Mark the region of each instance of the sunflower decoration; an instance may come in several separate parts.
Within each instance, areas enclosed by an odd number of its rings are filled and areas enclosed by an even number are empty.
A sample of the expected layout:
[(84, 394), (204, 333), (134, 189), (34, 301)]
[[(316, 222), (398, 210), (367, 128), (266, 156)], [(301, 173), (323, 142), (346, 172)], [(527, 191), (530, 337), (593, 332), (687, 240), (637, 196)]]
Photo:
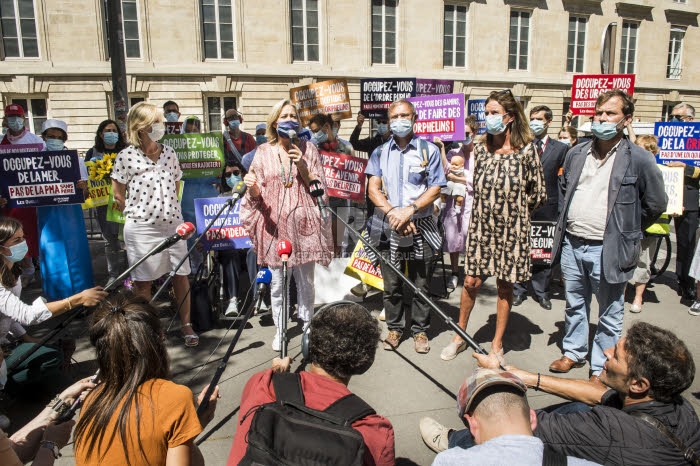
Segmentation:
[(117, 154), (115, 152), (110, 154), (105, 154), (102, 159), (96, 160), (89, 166), (89, 171), (88, 175), (90, 180), (95, 181), (100, 181), (104, 179), (109, 179), (113, 168), (113, 164)]

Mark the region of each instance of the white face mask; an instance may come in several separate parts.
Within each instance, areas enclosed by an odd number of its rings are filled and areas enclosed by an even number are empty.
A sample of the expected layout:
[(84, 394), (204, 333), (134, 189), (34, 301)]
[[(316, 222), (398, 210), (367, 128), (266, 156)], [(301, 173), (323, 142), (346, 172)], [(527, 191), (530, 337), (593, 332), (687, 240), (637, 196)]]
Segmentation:
[(160, 122), (158, 123), (153, 123), (151, 126), (152, 128), (150, 133), (146, 133), (150, 139), (154, 142), (156, 142), (163, 138), (165, 134), (165, 127), (164, 123)]

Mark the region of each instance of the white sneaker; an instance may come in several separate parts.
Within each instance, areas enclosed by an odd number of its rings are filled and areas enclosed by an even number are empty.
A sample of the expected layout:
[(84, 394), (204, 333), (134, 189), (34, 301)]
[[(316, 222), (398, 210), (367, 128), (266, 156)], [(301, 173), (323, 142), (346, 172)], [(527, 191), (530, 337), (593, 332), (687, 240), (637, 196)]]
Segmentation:
[(448, 289), (454, 290), (457, 288), (458, 282), (458, 276), (456, 275), (452, 275), (449, 280), (448, 285), (447, 284)]
[(236, 297), (235, 297), (230, 300), (228, 305), (225, 311), (225, 316), (228, 317), (235, 317), (239, 315), (238, 306), (238, 301)]
[(272, 347), (273, 351), (278, 352), (281, 350), (281, 336), (279, 330), (276, 333), (274, 338), (272, 342)]
[(700, 315), (700, 299), (696, 299), (687, 312), (691, 315), (696, 316)]
[(385, 321), (386, 319), (385, 313), (385, 309), (382, 309), (381, 313), (379, 315), (379, 320), (381, 321)]
[(437, 453), (444, 451), (448, 449), (448, 435), (451, 430), (442, 425), (433, 419), (428, 417), (420, 419), (419, 428), (422, 439), (430, 449)]

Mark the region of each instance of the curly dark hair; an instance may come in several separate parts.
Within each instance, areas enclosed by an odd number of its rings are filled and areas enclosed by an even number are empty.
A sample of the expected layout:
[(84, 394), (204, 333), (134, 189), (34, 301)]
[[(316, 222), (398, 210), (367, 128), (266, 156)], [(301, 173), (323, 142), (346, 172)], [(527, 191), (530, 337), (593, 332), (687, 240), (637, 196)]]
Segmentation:
[(311, 362), (325, 370), (329, 374), (337, 378), (344, 379), (366, 372), (373, 363), (380, 335), (378, 322), (365, 308), (357, 304), (343, 304), (332, 305), (316, 314), (311, 323), (311, 330), (309, 338), (309, 358)]
[(693, 381), (695, 373), (695, 365), (692, 355), (683, 341), (669, 331), (645, 322), (635, 322), (627, 332), (624, 348), (627, 354), (628, 379), (637, 379), (646, 378), (650, 385), (650, 396), (654, 399), (661, 402), (671, 402), (690, 386)]

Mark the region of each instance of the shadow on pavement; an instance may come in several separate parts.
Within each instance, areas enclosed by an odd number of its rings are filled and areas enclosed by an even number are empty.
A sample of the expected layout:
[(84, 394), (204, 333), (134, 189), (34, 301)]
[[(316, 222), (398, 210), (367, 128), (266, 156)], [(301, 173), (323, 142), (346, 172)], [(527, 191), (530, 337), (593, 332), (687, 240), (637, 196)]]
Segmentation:
[[(543, 330), (522, 314), (511, 311), (509, 316), (508, 325), (503, 338), (503, 347), (505, 352), (510, 351), (523, 351), (530, 348), (532, 341), (532, 335), (542, 334)], [(496, 314), (491, 314), (488, 319), (486, 324), (480, 328), (474, 333), (473, 337), (476, 342), (481, 343), (491, 342), (495, 333), (496, 323)]]

